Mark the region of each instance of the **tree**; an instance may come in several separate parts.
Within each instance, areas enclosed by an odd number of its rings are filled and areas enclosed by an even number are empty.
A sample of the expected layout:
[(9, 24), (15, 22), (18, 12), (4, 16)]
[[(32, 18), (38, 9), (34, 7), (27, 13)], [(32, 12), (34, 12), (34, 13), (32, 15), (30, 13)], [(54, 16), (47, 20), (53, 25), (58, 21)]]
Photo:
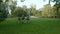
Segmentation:
[(48, 4), (43, 7), (45, 8), (42, 8), (42, 16), (45, 17), (50, 17), (54, 16), (55, 13), (52, 11), (52, 9), (51, 5)]
[[(10, 2), (10, 5), (9, 5), (11, 12), (12, 18), (14, 16), (14, 12), (16, 8), (17, 2), (16, 0), (13, 1), (13, 0), (8, 1)], [(19, 1), (24, 2), (26, 0), (21, 0)]]
[(23, 5), (22, 8), (25, 12), (27, 10), (27, 6), (25, 5)]
[(27, 15), (26, 11), (24, 11), (21, 7), (17, 7), (14, 12), (14, 15), (18, 17), (22, 17), (20, 16), (25, 15), (26, 16)]
[(57, 10), (56, 12), (57, 9), (54, 5), (52, 8), (52, 14), (56, 19), (57, 15)]
[[(7, 14), (9, 14), (7, 13), (8, 10), (7, 9), (8, 8), (8, 4), (10, 0), (5, 0), (5, 1), (4, 0), (0, 0), (0, 24), (2, 21), (5, 20), (5, 18), (7, 18)], [(13, 10), (15, 7), (16, 6), (16, 3), (14, 1), (11, 7), (11, 9), (12, 11), (15, 11)], [(22, 0), (21, 0), (22, 3)], [(24, 2), (25, 0), (23, 1)], [(12, 1), (12, 0), (11, 0)], [(4, 1), (4, 2), (3, 2)], [(13, 8), (13, 9), (12, 9)]]
[(58, 9), (56, 10), (57, 12), (57, 17), (60, 17), (60, 10), (59, 12), (60, 8), (60, 0), (53, 0), (53, 2), (56, 2), (54, 6)]
[(30, 7), (31, 11), (31, 15), (35, 16), (36, 14), (36, 5), (31, 5), (31, 9)]
[(14, 12), (16, 8), (17, 1), (13, 0), (15, 1), (11, 0), (8, 2), (8, 6), (9, 8), (7, 9), (11, 10), (11, 16), (13, 17), (14, 16)]
[[(48, 3), (50, 6), (50, 1), (51, 1), (53, 0), (49, 0)], [(45, 2), (46, 0), (43, 1)]]
[(7, 19), (7, 9), (6, 8), (7, 6), (5, 2), (2, 1), (4, 0), (0, 0), (0, 23), (4, 20), (5, 20), (6, 17)]
[[(14, 15), (19, 18), (17, 19), (23, 23), (26, 22), (28, 22), (28, 20), (26, 20), (30, 18), (29, 17), (26, 11), (21, 8), (22, 7), (17, 7), (14, 12)], [(24, 17), (27, 17), (27, 19), (26, 18)]]
[[(50, 1), (55, 2), (55, 5), (53, 5), (57, 8), (56, 12), (57, 10), (57, 15), (56, 13), (57, 17), (60, 17), (60, 10), (59, 12), (60, 8), (60, 0), (49, 0), (49, 5), (50, 3)], [(45, 1), (47, 0), (43, 0)]]
[(41, 11), (40, 10), (36, 10), (36, 16), (39, 17), (41, 16)]

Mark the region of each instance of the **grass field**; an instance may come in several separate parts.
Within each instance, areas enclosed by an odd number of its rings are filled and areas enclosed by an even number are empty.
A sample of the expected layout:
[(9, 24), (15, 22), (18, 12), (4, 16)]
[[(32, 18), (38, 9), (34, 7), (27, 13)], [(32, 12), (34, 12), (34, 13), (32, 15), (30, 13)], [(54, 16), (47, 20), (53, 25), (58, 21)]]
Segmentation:
[(35, 18), (34, 20), (34, 18), (30, 20), (30, 23), (28, 24), (19, 24), (17, 23), (17, 19), (15, 18), (8, 18), (0, 24), (0, 34), (60, 34), (60, 19), (55, 18), (57, 19), (51, 18)]

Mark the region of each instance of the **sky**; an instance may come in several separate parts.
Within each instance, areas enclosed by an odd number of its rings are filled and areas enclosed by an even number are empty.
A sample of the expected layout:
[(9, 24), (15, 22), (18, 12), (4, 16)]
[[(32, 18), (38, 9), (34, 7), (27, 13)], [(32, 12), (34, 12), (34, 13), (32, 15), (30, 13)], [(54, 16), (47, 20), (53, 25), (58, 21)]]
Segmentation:
[[(26, 0), (23, 2), (22, 2), (19, 0), (17, 0), (17, 6), (23, 7), (21, 6), (26, 5), (28, 9), (29, 7), (30, 9), (31, 5), (36, 5), (36, 9), (44, 8), (42, 7), (47, 4), (48, 4), (48, 0), (45, 1), (45, 2), (42, 0)], [(53, 4), (55, 3), (51, 2), (51, 6), (55, 5)]]

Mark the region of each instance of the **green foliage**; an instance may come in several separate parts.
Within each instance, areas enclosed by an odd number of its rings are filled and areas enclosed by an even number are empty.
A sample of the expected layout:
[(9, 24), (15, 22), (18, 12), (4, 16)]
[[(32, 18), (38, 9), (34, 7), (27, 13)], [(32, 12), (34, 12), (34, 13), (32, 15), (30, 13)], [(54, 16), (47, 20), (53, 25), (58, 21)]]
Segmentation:
[(52, 1), (56, 2), (54, 6), (59, 7), (60, 7), (60, 0), (54, 0)]
[(10, 14), (9, 15), (8, 13), (8, 18), (10, 18), (14, 16)]
[(10, 0), (5, 0), (5, 2), (8, 2)]
[(7, 16), (6, 4), (2, 2), (0, 4), (0, 24)]
[(0, 0), (1, 3), (3, 1), (1, 0)]
[[(56, 7), (56, 11), (55, 9), (56, 13), (56, 16), (59, 17), (60, 17), (60, 10), (59, 12), (60, 8), (60, 0), (49, 0), (49, 5), (50, 3), (50, 1), (55, 2), (55, 5), (54, 6)], [(43, 0), (45, 1), (47, 0)], [(54, 13), (55, 13), (55, 12), (54, 12)]]
[(25, 15), (26, 16), (27, 15), (26, 11), (24, 11), (21, 7), (17, 7), (14, 12), (14, 15), (18, 17), (22, 17), (20, 16)]
[(14, 1), (10, 0), (13, 2), (10, 3), (13, 3), (9, 6), (11, 10), (11, 11), (12, 16), (16, 8), (16, 3), (17, 5), (16, 1)]
[(59, 12), (60, 8), (60, 0), (54, 0), (54, 2), (56, 2), (54, 6), (58, 9), (56, 10), (57, 12), (57, 16), (60, 17), (60, 10)]
[[(51, 5), (48, 4), (44, 6), (44, 8), (42, 9), (42, 16), (44, 16), (44, 17), (50, 17), (50, 16), (54, 15), (52, 14), (52, 10), (51, 10), (52, 7), (51, 7)], [(51, 15), (52, 14), (52, 15)]]
[(31, 11), (31, 15), (35, 16), (36, 14), (36, 6), (35, 5), (31, 5), (31, 9), (30, 7)]

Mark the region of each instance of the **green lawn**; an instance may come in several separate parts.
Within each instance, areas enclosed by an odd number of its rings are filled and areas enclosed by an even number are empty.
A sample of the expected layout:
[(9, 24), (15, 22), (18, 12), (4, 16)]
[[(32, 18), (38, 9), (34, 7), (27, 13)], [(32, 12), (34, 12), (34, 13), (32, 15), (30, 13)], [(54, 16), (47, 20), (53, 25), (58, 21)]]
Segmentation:
[(60, 19), (58, 19), (56, 18), (57, 19), (51, 18), (39, 18), (31, 19), (29, 24), (17, 24), (17, 19), (15, 18), (8, 18), (0, 24), (0, 34), (60, 34)]

